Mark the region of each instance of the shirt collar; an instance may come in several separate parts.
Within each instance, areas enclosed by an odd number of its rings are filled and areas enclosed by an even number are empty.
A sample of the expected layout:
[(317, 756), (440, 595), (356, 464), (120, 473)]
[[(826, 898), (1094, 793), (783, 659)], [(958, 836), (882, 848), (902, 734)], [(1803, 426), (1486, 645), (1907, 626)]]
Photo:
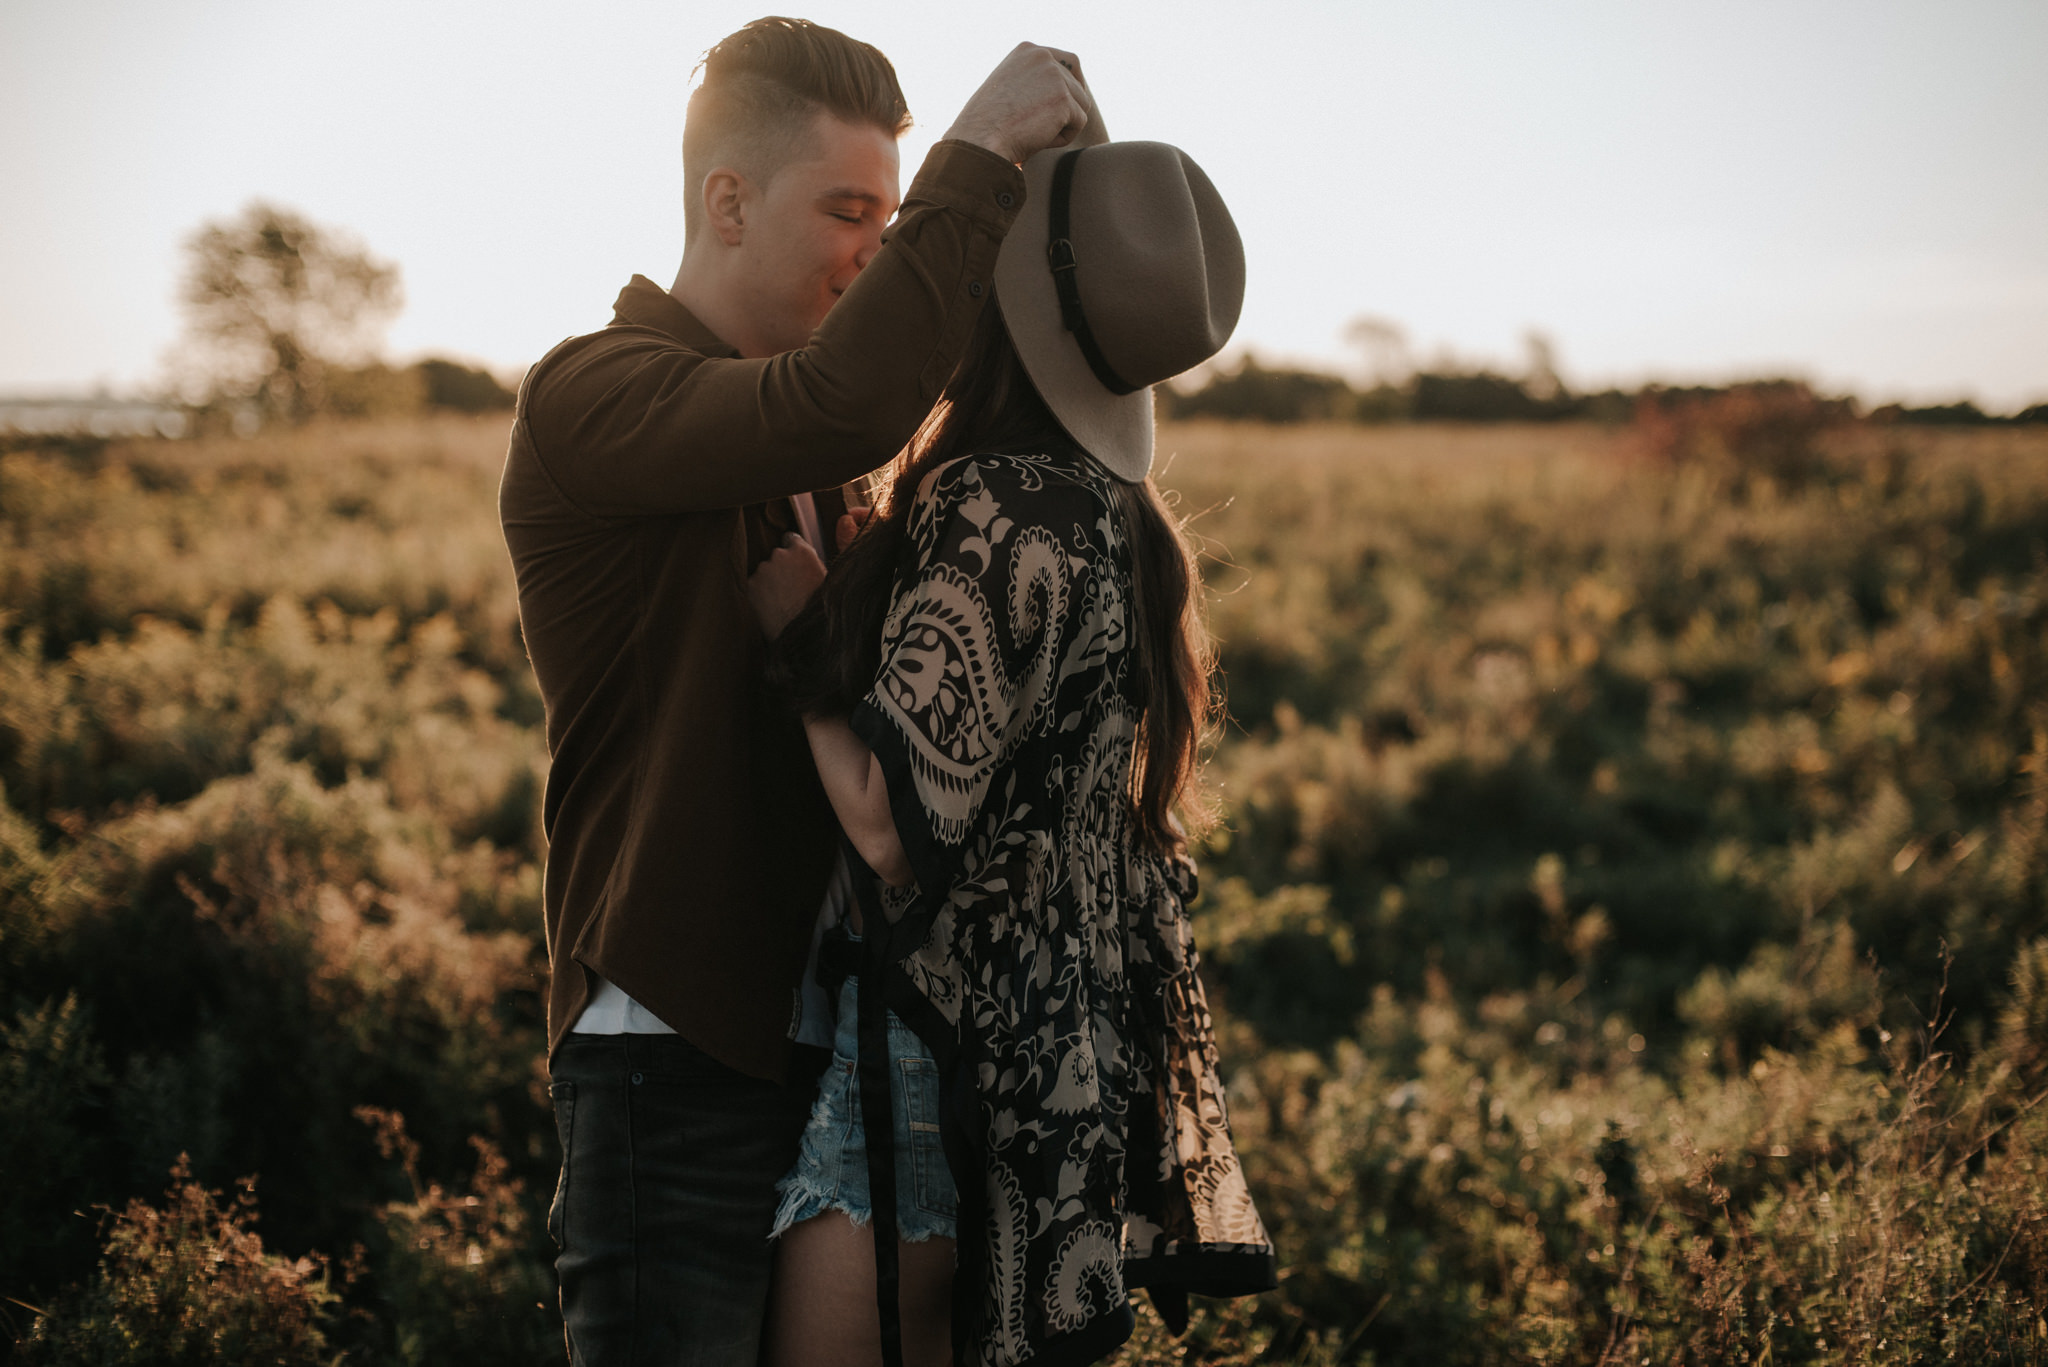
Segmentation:
[(710, 356), (739, 357), (739, 352), (718, 337), (671, 294), (643, 275), (636, 274), (621, 291), (615, 303), (613, 325), (632, 325), (648, 327), (667, 334), (691, 349)]

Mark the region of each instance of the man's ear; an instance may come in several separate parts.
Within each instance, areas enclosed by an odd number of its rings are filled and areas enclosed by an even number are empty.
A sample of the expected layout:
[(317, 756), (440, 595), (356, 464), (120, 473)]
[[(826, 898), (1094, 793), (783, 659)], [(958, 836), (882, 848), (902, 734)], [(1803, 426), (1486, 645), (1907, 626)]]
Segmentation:
[(727, 167), (717, 167), (706, 175), (702, 187), (705, 222), (726, 246), (739, 246), (744, 234), (748, 182), (740, 173)]

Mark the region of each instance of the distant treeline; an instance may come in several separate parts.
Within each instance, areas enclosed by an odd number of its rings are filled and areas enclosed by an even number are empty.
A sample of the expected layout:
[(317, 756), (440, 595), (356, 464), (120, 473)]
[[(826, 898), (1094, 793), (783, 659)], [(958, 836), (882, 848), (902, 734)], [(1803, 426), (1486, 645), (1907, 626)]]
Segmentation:
[[(1759, 387), (1805, 389), (1803, 382), (1772, 380), (1739, 385), (1680, 387), (1649, 385), (1633, 390), (1609, 389), (1578, 394), (1563, 386), (1488, 371), (1418, 372), (1401, 384), (1385, 383), (1362, 389), (1331, 373), (1263, 365), (1249, 355), (1232, 372), (1219, 372), (1192, 392), (1160, 388), (1163, 416), (1289, 423), (1320, 421), (1375, 423), (1422, 420), (1478, 422), (1584, 420), (1616, 424), (1632, 421), (1644, 405), (1692, 404)], [(1882, 406), (1867, 414), (1871, 419), (1920, 425), (1971, 426), (2048, 423), (2048, 403), (2035, 404), (2011, 416), (1990, 415), (1968, 401), (1927, 407)], [(1840, 401), (1851, 413), (1859, 407), (1854, 399)]]
[(201, 436), (230, 432), (246, 437), (275, 421), (293, 418), (391, 419), (438, 413), (478, 414), (512, 409), (516, 394), (490, 371), (444, 358), (430, 357), (400, 366), (377, 361), (355, 366), (329, 365), (307, 370), (297, 381), (295, 402), (288, 407), (272, 401), (267, 393), (240, 394), (226, 391), (180, 409), (187, 418), (178, 435)]
[(322, 409), (336, 416), (397, 416), (432, 410), (472, 413), (511, 409), (515, 394), (489, 371), (442, 358), (430, 357), (408, 365), (395, 367), (381, 363), (326, 371)]

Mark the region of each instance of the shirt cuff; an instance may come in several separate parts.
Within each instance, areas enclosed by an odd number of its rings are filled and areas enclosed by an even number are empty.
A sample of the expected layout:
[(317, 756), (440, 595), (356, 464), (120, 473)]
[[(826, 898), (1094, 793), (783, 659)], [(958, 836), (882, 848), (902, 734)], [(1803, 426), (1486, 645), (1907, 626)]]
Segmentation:
[(1022, 208), (1027, 194), (1022, 170), (993, 151), (962, 140), (944, 140), (933, 146), (914, 180), (903, 203), (906, 211), (919, 202), (958, 211), (999, 237), (1004, 236)]

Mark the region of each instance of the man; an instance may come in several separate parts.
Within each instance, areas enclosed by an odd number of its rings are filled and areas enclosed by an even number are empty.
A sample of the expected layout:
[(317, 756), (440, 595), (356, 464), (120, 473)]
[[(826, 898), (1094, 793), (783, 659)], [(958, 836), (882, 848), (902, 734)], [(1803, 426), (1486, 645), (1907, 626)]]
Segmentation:
[(910, 120), (892, 68), (877, 50), (805, 21), (762, 19), (711, 49), (686, 117), (687, 244), (669, 291), (637, 275), (619, 296), (612, 325), (552, 350), (523, 384), (501, 490), (501, 518), (517, 576), (522, 628), (545, 702), (552, 764), (546, 795), (550, 1075), (564, 1162), (551, 1218), (570, 1355), (575, 1362), (754, 1363), (768, 1274), (773, 1185), (791, 1163), (812, 1092), (812, 1070), (791, 1066), (803, 963), (838, 838), (798, 723), (765, 694), (760, 637), (744, 596), (747, 573), (792, 531), (829, 553), (846, 505), (839, 487), (891, 458), (929, 411), (987, 303), (998, 246), (1025, 197), (1019, 161), (1085, 127), (1090, 109), (1072, 54), (1022, 44), (993, 72), (928, 158), (899, 209), (897, 139)]

